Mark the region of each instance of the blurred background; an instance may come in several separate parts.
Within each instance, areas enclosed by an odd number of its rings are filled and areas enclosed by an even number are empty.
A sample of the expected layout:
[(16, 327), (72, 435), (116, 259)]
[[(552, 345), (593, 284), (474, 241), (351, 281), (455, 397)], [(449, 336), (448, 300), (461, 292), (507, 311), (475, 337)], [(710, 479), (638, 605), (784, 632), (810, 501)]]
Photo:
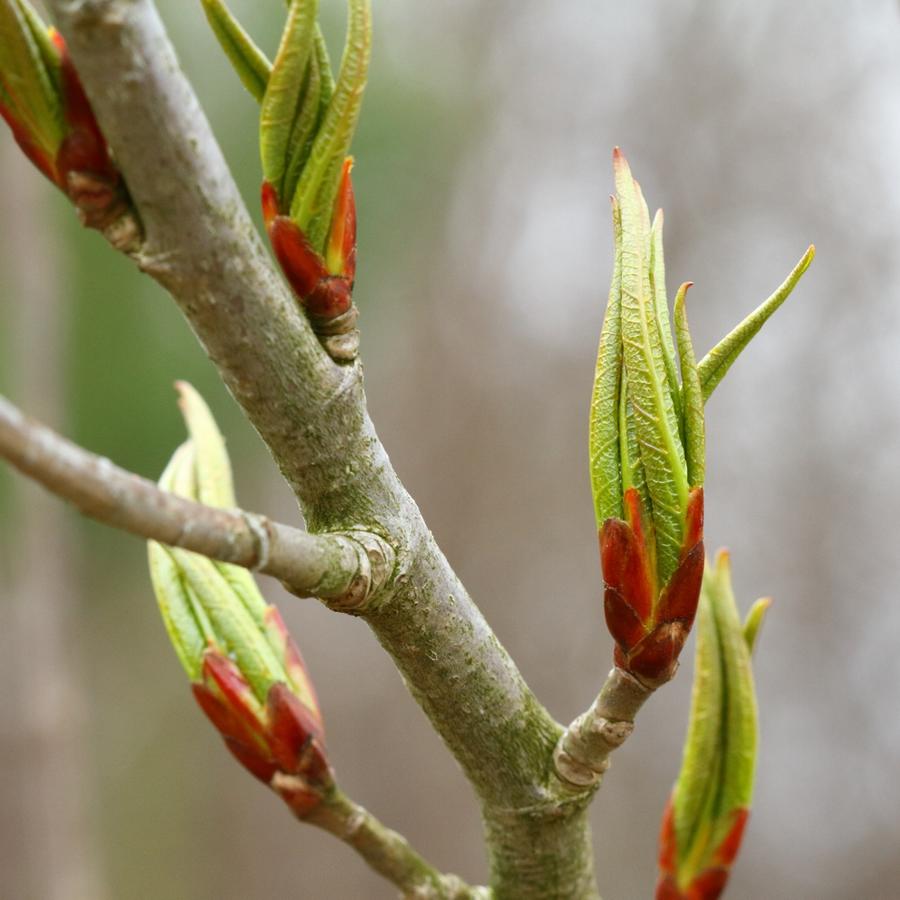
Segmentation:
[[(707, 541), (730, 548), (740, 604), (769, 593), (776, 598), (756, 658), (762, 739), (754, 813), (728, 896), (735, 898), (893, 898), (900, 880), (900, 749), (896, 511), (900, 503), (900, 257), (900, 7), (891, 1), (725, 3), (501, 0), (377, 1), (373, 67), (355, 152), (361, 226), (357, 290), (370, 409), (392, 460), (473, 596), (552, 714), (566, 723), (589, 704), (610, 665), (611, 645), (602, 620), (599, 565), (586, 465), (587, 411), (594, 359), (611, 267), (611, 148), (622, 145), (652, 205), (665, 206), (669, 289), (690, 278), (694, 346), (702, 353), (778, 285), (811, 241), (819, 256), (793, 296), (742, 358), (708, 406)], [(0, 897), (28, 900), (110, 900), (114, 898), (389, 898), (394, 892), (333, 838), (295, 823), (280, 803), (237, 768), (196, 708), (156, 612), (141, 541), (91, 523), (0, 467)], [(65, 202), (26, 165), (4, 129), (0, 147), (0, 390), (31, 413), (122, 466), (155, 478), (183, 434), (171, 383), (185, 377), (205, 393), (230, 441), (242, 505), (297, 523), (292, 497), (167, 295), (75, 222)], [(479, 882), (487, 878), (477, 808), (467, 784), (365, 626), (262, 581), (266, 597), (281, 604), (318, 684), (337, 773), (349, 793), (407, 836), (437, 865)], [(690, 652), (679, 677), (648, 704), (593, 808), (598, 874), (606, 900), (640, 900), (652, 894), (659, 816), (679, 764), (690, 689)], [(259, 181), (255, 108), (216, 47), (197, 3), (167, 0), (158, 5), (255, 216)], [(271, 53), (284, 15), (282, 4), (233, 0), (233, 8)], [(341, 38), (343, 3), (322, 0), (325, 27), (335, 46)]]

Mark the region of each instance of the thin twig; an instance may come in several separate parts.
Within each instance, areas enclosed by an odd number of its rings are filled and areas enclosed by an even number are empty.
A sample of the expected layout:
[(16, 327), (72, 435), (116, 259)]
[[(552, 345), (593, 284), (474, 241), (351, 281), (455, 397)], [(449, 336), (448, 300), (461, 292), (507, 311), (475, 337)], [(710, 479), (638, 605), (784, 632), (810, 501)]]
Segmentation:
[(630, 735), (634, 727), (634, 717), (653, 691), (617, 666), (610, 673), (600, 693), (588, 710), (573, 721), (558, 742), (554, 755), (555, 773), (565, 786), (572, 789), (591, 790), (598, 785), (609, 765), (609, 757)]
[(488, 896), (485, 888), (471, 887), (454, 875), (441, 873), (419, 855), (404, 837), (386, 826), (368, 811), (354, 802), (337, 789), (329, 798), (303, 820), (331, 833), (350, 846), (376, 871), (397, 886), (402, 892), (403, 897), (421, 900), (474, 900)]
[(363, 549), (356, 541), (341, 535), (314, 535), (243, 510), (214, 508), (161, 491), (155, 484), (81, 448), (26, 415), (0, 395), (0, 455), (33, 480), (74, 505), (85, 515), (134, 534), (277, 577), (297, 593), (328, 598), (344, 597), (361, 574)]

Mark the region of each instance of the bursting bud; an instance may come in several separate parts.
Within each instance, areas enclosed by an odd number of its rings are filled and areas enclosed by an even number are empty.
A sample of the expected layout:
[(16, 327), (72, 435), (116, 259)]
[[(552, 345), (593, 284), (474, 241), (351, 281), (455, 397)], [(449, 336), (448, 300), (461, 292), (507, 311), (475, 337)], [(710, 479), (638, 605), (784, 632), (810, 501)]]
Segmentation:
[(68, 196), (76, 207), (85, 225), (105, 231), (128, 210), (127, 195), (61, 35), (52, 27), (47, 27), (27, 0), (0, 0), (0, 112), (10, 127), (17, 143), (33, 164)]
[(742, 626), (732, 590), (728, 554), (722, 551), (704, 579), (698, 614), (696, 660), (690, 717), (681, 770), (664, 814), (660, 839), (660, 876), (656, 893), (657, 900), (716, 900), (724, 889), (746, 825), (752, 797), (757, 743), (757, 711), (750, 656), (769, 600), (757, 601)]
[(615, 266), (601, 339), (591, 408), (590, 465), (605, 587), (604, 606), (607, 624), (616, 642), (616, 664), (652, 688), (670, 679), (695, 615), (703, 569), (703, 489), (705, 454), (703, 397), (683, 302), (689, 283), (679, 289), (675, 303), (675, 330), (682, 376), (679, 383), (665, 285), (661, 210), (652, 222), (640, 188), (618, 148), (614, 154), (616, 193), (613, 203)]
[(703, 530), (705, 455), (704, 404), (751, 339), (788, 296), (814, 257), (812, 245), (779, 289), (697, 363), (695, 358), (684, 304), (690, 281), (681, 285), (674, 300), (674, 341), (665, 284), (662, 210), (651, 220), (641, 189), (618, 147), (613, 154), (616, 194), (612, 201), (616, 260), (599, 347), (590, 418), (590, 474), (600, 544), (606, 623), (616, 643), (615, 664), (652, 689), (672, 678), (696, 612), (704, 566)]
[[(263, 178), (261, 197), (265, 224), (275, 256), (294, 292), (321, 334), (337, 334), (353, 328), (352, 295), (356, 264), (356, 212), (351, 178), (352, 158), (347, 155), (358, 118), (368, 70), (371, 45), (371, 0), (349, 0), (347, 37), (337, 82), (333, 77), (326, 47), (317, 22), (318, 0), (292, 0), (277, 55), (271, 64), (220, 0), (202, 0), (213, 30), (244, 85), (261, 105), (260, 144)], [(347, 315), (350, 321), (335, 321)]]
[[(300, 818), (311, 812), (334, 787), (333, 775), (325, 754), (323, 722), (313, 686), (299, 652), (276, 607), (266, 604), (249, 571), (151, 541), (148, 548), (151, 579), (166, 629), (177, 654), (192, 683), (193, 695), (232, 753), (246, 769), (277, 792)], [(175, 452), (159, 483), (165, 490), (212, 506), (231, 507), (235, 505), (230, 465), (221, 434), (201, 397), (187, 384), (179, 383), (180, 404), (191, 438)]]

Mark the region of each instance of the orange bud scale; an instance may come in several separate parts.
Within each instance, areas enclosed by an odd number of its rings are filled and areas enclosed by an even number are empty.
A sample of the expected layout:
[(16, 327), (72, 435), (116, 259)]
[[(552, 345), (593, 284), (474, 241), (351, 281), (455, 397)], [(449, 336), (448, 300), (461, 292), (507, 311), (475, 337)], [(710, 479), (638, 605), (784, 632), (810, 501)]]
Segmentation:
[[(230, 752), (251, 774), (276, 790), (297, 815), (305, 815), (317, 806), (332, 783), (332, 773), (324, 749), (324, 731), (318, 710), (311, 710), (282, 682), (275, 683), (269, 690), (264, 707), (260, 706), (245, 678), (235, 664), (219, 650), (211, 646), (204, 654), (201, 682), (192, 685), (194, 695), (201, 708), (221, 735)], [(278, 779), (277, 774), (290, 777)]]
[(717, 900), (723, 892), (728, 880), (731, 865), (738, 852), (750, 811), (744, 807), (733, 811), (734, 820), (728, 833), (712, 856), (709, 867), (700, 873), (684, 888), (679, 886), (676, 874), (677, 849), (672, 799), (670, 798), (665, 809), (661, 829), (659, 863), (661, 874), (656, 889), (655, 900)]
[(329, 272), (324, 259), (310, 244), (304, 233), (293, 220), (282, 212), (275, 188), (267, 182), (263, 183), (261, 197), (264, 220), (274, 254), (291, 288), (309, 314), (320, 319), (331, 319), (348, 311), (352, 304), (352, 293), (356, 254), (356, 214), (349, 174), (349, 166), (345, 165), (345, 173), (338, 199), (336, 218), (340, 225), (338, 238), (341, 248), (342, 270), (337, 274)]
[(640, 499), (634, 487), (626, 489), (624, 496), (627, 520), (608, 518), (600, 529), (600, 546), (604, 585), (604, 612), (608, 628), (616, 643), (615, 664), (653, 687), (669, 680), (674, 673), (679, 655), (689, 633), (696, 613), (704, 567), (703, 528), (703, 489), (698, 487), (691, 490), (685, 520), (685, 535), (679, 565), (661, 592), (656, 591), (655, 576), (641, 522)]

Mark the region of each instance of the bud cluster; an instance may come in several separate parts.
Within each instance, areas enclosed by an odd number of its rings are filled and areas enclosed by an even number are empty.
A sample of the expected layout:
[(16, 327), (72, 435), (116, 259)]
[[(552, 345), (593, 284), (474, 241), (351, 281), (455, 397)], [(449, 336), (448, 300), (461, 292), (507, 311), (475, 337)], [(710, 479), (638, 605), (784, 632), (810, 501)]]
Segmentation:
[(47, 27), (27, 0), (0, 0), (0, 113), (8, 124), (17, 143), (32, 163), (48, 178), (69, 196), (87, 226), (105, 230), (124, 214), (128, 205), (126, 192), (61, 35), (52, 27)]
[(696, 613), (704, 567), (703, 535), (705, 458), (704, 404), (743, 350), (789, 295), (815, 256), (811, 245), (781, 287), (697, 363), (684, 307), (690, 281), (681, 285), (674, 300), (674, 330), (670, 321), (665, 281), (662, 210), (651, 220), (643, 194), (619, 148), (613, 154), (616, 194), (612, 201), (615, 248), (614, 270), (600, 342), (591, 405), (590, 434), (590, 471), (604, 582), (604, 608), (607, 625), (616, 643), (615, 663), (651, 689), (671, 679)]
[(262, 207), (270, 243), (288, 282), (321, 333), (340, 334), (342, 324), (351, 329), (354, 321), (334, 321), (351, 313), (356, 261), (356, 212), (351, 178), (352, 158), (347, 155), (356, 124), (366, 81), (371, 47), (371, 0), (350, 0), (347, 36), (337, 81), (333, 76), (327, 50), (317, 22), (318, 0), (292, 0), (276, 57), (270, 64), (221, 0), (202, 0), (207, 16), (217, 37), (245, 86), (261, 104), (260, 147), (263, 174)]
[(613, 155), (617, 196), (612, 200), (616, 247), (615, 266), (599, 351), (591, 412), (590, 445), (591, 473), (605, 587), (604, 607), (607, 624), (616, 642), (616, 664), (651, 687), (671, 678), (695, 614), (703, 568), (703, 491), (705, 442), (702, 391), (686, 319), (684, 299), (690, 283), (681, 286), (675, 301), (675, 333), (682, 378), (678, 380), (665, 284), (661, 210), (651, 222), (643, 194), (618, 148)]
[(691, 711), (682, 767), (663, 818), (660, 840), (660, 876), (656, 894), (657, 900), (715, 900), (724, 890), (733, 860), (738, 853), (752, 798), (757, 742), (757, 711), (750, 656), (769, 600), (758, 601), (751, 610), (745, 623), (741, 624), (731, 586), (730, 566), (727, 553), (722, 552), (704, 578), (698, 614), (696, 659)]
[[(333, 790), (333, 776), (325, 753), (324, 729), (315, 691), (300, 654), (276, 607), (266, 604), (248, 571), (182, 550), (149, 543), (150, 575), (166, 628), (178, 656), (191, 681), (194, 696), (235, 757), (255, 776), (273, 788), (299, 816), (305, 816)], [(234, 507), (231, 471), (223, 440), (207, 407), (197, 393), (186, 384), (180, 384), (181, 404), (191, 438), (176, 451), (159, 484), (168, 491), (214, 506)]]

